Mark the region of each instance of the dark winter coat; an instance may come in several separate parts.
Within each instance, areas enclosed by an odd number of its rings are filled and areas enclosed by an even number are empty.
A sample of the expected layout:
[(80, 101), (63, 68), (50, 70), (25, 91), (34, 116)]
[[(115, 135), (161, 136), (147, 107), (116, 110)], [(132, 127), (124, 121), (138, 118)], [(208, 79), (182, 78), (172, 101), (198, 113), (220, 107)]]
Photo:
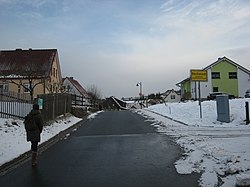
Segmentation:
[(39, 110), (34, 109), (25, 117), (25, 121), (27, 121), (32, 118), (33, 118), (35, 122), (34, 124), (35, 126), (34, 130), (30, 130), (26, 129), (27, 137), (27, 141), (35, 141), (40, 142), (40, 135), (43, 129), (43, 121), (42, 116)]

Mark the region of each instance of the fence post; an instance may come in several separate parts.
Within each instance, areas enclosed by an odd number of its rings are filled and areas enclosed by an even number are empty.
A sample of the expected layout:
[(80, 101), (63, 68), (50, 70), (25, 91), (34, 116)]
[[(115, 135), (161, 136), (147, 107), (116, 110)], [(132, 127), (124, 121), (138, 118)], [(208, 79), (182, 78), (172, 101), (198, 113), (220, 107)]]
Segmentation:
[(64, 96), (64, 114), (68, 113), (67, 112), (67, 102), (68, 98), (67, 100), (68, 95), (66, 94), (62, 95)]
[(247, 102), (245, 102), (246, 112), (246, 125), (250, 123), (249, 120), (249, 103)]
[(53, 108), (52, 106), (53, 110), (53, 113), (52, 118), (55, 119), (55, 94), (52, 95), (53, 103)]

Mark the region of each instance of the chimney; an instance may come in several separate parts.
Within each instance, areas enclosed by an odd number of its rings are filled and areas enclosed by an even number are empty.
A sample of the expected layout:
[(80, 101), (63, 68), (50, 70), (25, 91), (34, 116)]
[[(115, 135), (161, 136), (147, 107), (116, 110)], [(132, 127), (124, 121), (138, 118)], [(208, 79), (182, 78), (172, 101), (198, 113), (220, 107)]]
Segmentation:
[(21, 48), (17, 48), (16, 51), (22, 51), (22, 49)]

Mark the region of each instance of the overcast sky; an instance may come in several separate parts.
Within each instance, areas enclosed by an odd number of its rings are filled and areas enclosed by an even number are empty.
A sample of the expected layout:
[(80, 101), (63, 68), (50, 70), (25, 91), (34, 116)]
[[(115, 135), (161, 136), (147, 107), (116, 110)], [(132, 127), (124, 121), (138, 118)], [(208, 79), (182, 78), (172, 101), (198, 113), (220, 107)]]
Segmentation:
[(246, 0), (21, 0), (0, 0), (0, 50), (13, 50), (17, 48), (27, 49), (31, 48), (35, 49), (54, 48), (58, 49), (61, 68), (63, 76), (72, 76), (86, 88), (94, 84), (101, 90), (104, 97), (113, 95), (119, 97), (138, 96), (140, 87), (136, 87), (137, 82), (142, 82), (144, 94), (163, 92), (169, 89), (178, 89), (175, 84), (189, 76), (190, 69), (201, 69), (216, 61), (220, 57), (225, 56), (250, 70), (250, 1)]

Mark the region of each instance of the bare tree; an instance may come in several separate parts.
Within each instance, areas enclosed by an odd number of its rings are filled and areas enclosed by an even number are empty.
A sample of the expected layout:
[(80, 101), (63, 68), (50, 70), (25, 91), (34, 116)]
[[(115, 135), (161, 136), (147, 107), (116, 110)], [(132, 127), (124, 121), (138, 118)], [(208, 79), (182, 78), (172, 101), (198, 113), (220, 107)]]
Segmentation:
[(99, 104), (101, 100), (102, 96), (101, 91), (96, 87), (98, 86), (92, 85), (87, 88), (87, 92), (90, 98), (91, 104), (94, 105), (92, 106), (96, 108)]
[(61, 85), (61, 92), (64, 93), (74, 93), (75, 92), (73, 88), (73, 87), (68, 84), (69, 85)]
[(42, 70), (41, 64), (34, 63), (31, 58), (26, 60), (28, 61), (24, 63), (20, 66), (16, 66), (13, 70), (13, 72), (10, 76), (9, 74), (3, 76), (6, 78), (7, 82), (14, 84), (20, 87), (22, 87), (28, 92), (29, 92), (32, 102), (34, 98), (34, 90), (37, 85), (41, 84), (45, 84), (45, 78), (44, 73)]

